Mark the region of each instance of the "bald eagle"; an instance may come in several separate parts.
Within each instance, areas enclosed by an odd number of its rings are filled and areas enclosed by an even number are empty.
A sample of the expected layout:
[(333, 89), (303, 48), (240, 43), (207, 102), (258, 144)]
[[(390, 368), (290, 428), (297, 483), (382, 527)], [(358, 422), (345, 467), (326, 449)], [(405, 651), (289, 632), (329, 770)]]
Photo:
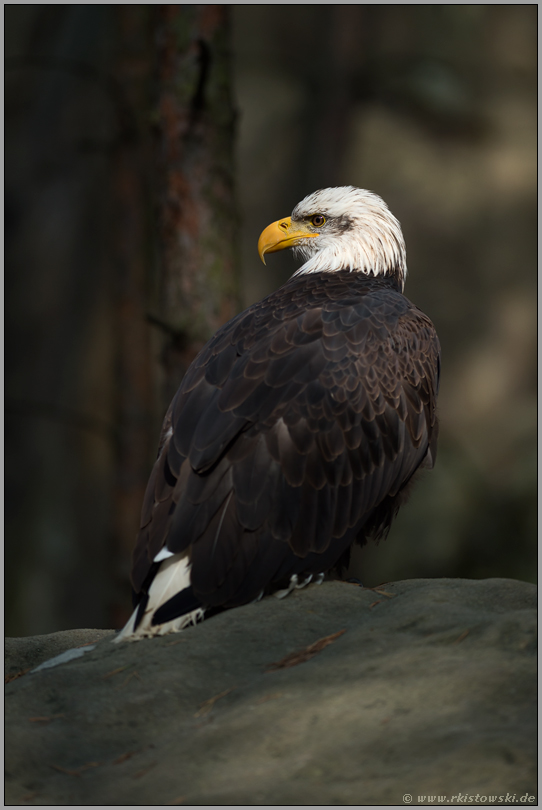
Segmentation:
[(363, 188), (341, 187), (318, 190), (301, 201), (289, 216), (265, 228), (258, 241), (259, 256), (289, 248), (305, 262), (282, 287), (225, 324), (200, 352), (187, 371), (165, 417), (157, 457), (144, 498), (139, 535), (133, 557), (134, 612), (116, 640), (172, 633), (220, 610), (246, 604), (269, 594), (283, 595), (348, 565), (351, 546), (386, 534), (416, 469), (434, 466), (437, 434), (436, 404), (441, 352), (433, 323), (402, 294), (407, 270), (405, 247), (400, 225), (381, 198)]

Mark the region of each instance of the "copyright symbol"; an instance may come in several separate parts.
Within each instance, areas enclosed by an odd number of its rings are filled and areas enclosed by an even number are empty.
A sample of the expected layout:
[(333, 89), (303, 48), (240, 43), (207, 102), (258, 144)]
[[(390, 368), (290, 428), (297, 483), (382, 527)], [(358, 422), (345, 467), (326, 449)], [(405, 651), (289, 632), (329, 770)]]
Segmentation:
[(410, 794), (404, 794), (403, 797), (403, 802), (407, 804), (410, 804), (412, 801), (412, 795)]

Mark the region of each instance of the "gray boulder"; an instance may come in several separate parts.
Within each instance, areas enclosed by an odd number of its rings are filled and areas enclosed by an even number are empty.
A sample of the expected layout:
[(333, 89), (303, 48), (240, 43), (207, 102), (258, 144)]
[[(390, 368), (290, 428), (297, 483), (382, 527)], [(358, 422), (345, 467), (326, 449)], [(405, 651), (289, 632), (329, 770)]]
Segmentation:
[[(132, 643), (112, 644), (113, 631), (83, 630), (7, 641), (6, 733), (7, 805), (393, 805), (437, 803), (536, 804), (536, 591), (533, 585), (508, 579), (472, 580), (396, 581), (373, 591), (337, 581), (296, 591), (283, 601), (272, 598), (219, 615), (180, 634)], [(79, 657), (13, 677), (76, 646)]]

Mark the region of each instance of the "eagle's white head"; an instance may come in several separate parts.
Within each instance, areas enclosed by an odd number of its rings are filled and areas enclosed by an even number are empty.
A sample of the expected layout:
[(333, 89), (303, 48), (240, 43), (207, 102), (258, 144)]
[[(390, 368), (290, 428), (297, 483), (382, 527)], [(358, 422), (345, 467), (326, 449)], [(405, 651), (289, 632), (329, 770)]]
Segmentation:
[(405, 246), (400, 224), (380, 197), (367, 190), (347, 186), (319, 190), (309, 195), (296, 205), (291, 216), (277, 221), (264, 230), (257, 245), (261, 257), (264, 261), (264, 254), (291, 247), (305, 262), (294, 275), (345, 270), (373, 276), (394, 276), (402, 290), (407, 272)]

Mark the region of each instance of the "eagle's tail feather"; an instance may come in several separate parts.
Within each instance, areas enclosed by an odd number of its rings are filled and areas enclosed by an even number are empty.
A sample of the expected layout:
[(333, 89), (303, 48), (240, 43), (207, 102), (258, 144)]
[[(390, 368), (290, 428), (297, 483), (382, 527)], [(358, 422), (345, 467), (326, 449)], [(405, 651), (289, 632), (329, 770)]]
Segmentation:
[[(196, 623), (204, 618), (205, 609), (200, 605), (167, 620), (153, 624), (153, 619), (168, 602), (178, 597), (184, 591), (191, 595), (191, 581), (190, 574), (191, 564), (186, 552), (179, 554), (174, 554), (163, 561), (149, 588), (147, 603), (144, 611), (139, 621), (140, 605), (136, 608), (122, 631), (112, 641), (116, 643), (125, 640), (135, 641), (147, 637), (177, 632), (190, 625)], [(194, 603), (194, 599), (189, 598), (188, 602)]]

